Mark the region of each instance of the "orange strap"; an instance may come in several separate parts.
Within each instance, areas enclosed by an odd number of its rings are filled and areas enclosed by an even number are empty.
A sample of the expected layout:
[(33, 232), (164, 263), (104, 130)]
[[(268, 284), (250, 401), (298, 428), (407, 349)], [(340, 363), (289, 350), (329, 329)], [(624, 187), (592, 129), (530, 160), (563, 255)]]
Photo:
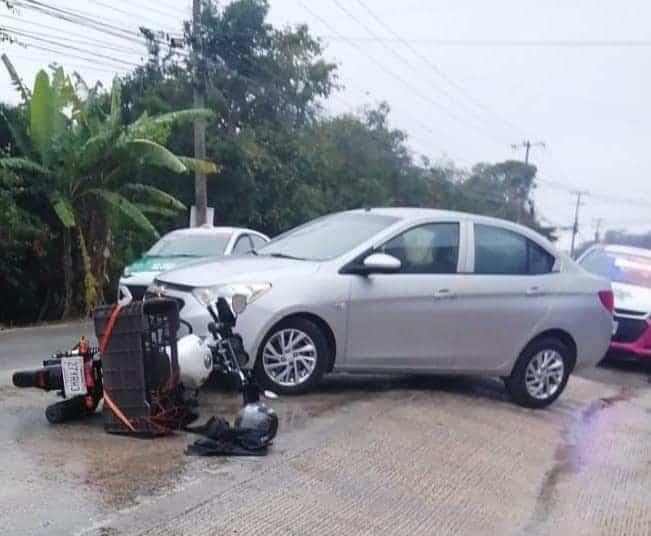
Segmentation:
[[(113, 310), (110, 317), (100, 345), (100, 353), (103, 354), (106, 349), (120, 312), (123, 305), (117, 304)], [(114, 414), (130, 431), (135, 433), (136, 429), (112, 399), (106, 389), (104, 389), (103, 394), (105, 402)]]
[(120, 409), (113, 401), (106, 390), (104, 390), (104, 400), (114, 414), (130, 431), (135, 433), (136, 429)]

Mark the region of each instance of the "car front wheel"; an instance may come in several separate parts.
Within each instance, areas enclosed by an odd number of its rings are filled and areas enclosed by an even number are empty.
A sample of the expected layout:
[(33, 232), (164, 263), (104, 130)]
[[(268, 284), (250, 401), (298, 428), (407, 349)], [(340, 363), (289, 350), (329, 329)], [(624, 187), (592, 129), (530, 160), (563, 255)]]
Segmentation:
[(536, 409), (546, 407), (559, 397), (565, 388), (569, 377), (570, 369), (570, 352), (564, 344), (555, 338), (545, 338), (534, 342), (527, 347), (518, 359), (511, 375), (506, 381), (507, 389), (515, 402), (523, 406)]
[(264, 388), (283, 394), (295, 394), (307, 391), (317, 383), (324, 373), (330, 352), (326, 338), (320, 328), (312, 322), (304, 318), (291, 318), (276, 325), (264, 339), (259, 351), (255, 367), (256, 378)]

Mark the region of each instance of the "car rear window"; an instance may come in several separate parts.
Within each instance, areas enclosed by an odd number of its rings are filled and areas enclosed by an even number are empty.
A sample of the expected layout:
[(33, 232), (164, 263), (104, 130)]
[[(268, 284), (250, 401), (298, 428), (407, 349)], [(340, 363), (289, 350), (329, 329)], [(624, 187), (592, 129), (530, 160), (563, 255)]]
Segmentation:
[(533, 275), (551, 273), (555, 260), (552, 255), (536, 243), (524, 236), (509, 230), (493, 226), (476, 224), (474, 228), (475, 242), (475, 274)]

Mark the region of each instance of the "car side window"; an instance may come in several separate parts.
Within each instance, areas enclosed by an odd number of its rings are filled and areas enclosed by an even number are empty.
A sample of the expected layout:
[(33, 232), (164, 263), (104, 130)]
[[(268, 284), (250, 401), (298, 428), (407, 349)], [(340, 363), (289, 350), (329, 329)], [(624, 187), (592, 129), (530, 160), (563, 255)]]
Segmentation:
[(416, 227), (408, 230), (387, 242), (380, 250), (385, 253), (393, 256), (401, 261), (401, 269), (396, 273), (411, 274), (449, 274), (457, 272), (459, 253), (459, 239), (460, 227), (458, 223), (433, 223)]
[(261, 247), (267, 243), (268, 242), (261, 237), (257, 235), (250, 235), (250, 237), (252, 241), (254, 249), (257, 249)]
[(251, 251), (253, 248), (249, 235), (245, 234), (239, 237), (232, 251), (233, 255), (238, 255), (245, 254)]
[(555, 261), (553, 256), (537, 244), (524, 236), (512, 231), (488, 225), (475, 224), (474, 228), (475, 246), (475, 274), (512, 275), (537, 275), (551, 272)]

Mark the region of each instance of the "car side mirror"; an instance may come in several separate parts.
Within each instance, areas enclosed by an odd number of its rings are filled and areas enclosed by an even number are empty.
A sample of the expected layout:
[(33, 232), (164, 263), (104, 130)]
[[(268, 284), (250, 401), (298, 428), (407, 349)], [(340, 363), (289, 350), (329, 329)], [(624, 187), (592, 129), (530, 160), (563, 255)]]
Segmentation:
[(401, 267), (401, 261), (395, 257), (387, 254), (377, 252), (379, 253), (373, 253), (366, 257), (361, 264), (358, 274), (366, 275), (376, 273), (387, 274), (397, 272)]

